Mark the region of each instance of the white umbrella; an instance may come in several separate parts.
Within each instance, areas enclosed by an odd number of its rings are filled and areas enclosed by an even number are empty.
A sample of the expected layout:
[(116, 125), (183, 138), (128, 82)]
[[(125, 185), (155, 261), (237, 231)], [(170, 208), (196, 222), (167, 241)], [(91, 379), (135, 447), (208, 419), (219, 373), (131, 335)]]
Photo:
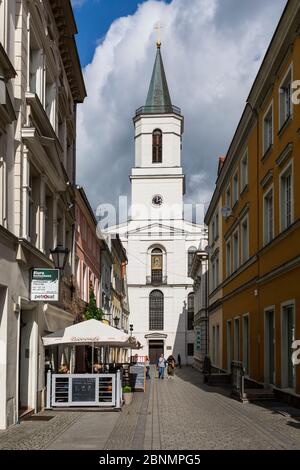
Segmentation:
[(125, 348), (131, 347), (136, 350), (134, 344), (136, 340), (117, 328), (114, 328), (98, 320), (91, 319), (67, 327), (63, 329), (47, 335), (42, 338), (45, 346), (64, 344), (69, 344), (76, 345), (74, 344), (105, 346), (113, 346)]

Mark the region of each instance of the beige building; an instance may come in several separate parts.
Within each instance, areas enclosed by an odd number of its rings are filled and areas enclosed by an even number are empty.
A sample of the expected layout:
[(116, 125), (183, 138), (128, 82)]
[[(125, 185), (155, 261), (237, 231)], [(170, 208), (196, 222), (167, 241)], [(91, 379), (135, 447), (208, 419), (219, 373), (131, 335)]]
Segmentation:
[(194, 281), (193, 292), (188, 295), (188, 321), (193, 328), (195, 337), (193, 356), (194, 356), (193, 367), (202, 370), (203, 368), (205, 356), (208, 356), (209, 346), (209, 334), (208, 311), (208, 254), (206, 250), (207, 244), (207, 239), (203, 238), (198, 248), (194, 253), (190, 269), (190, 275)]
[[(205, 220), (208, 226), (208, 239), (209, 243), (208, 247), (209, 257), (208, 269), (209, 273), (208, 286), (208, 307), (209, 329), (209, 355), (212, 366), (218, 369), (222, 369), (223, 328), (222, 301), (223, 296), (222, 279), (223, 276), (222, 267), (223, 260), (222, 253), (222, 201), (217, 198), (217, 193), (215, 193), (209, 207)], [(220, 157), (219, 162), (219, 172), (220, 172), (224, 161), (224, 157)]]
[[(76, 104), (83, 101), (86, 94), (74, 38), (77, 32), (70, 0), (0, 0), (0, 430), (16, 422), (24, 413), (36, 411), (43, 407), (45, 378), (44, 351), (41, 339), (43, 335), (73, 323), (72, 304), (74, 219), (75, 146), (76, 132)], [(59, 244), (70, 251), (60, 286), (60, 301), (55, 303), (36, 302), (30, 301), (30, 281), (32, 268), (53, 268), (50, 251)]]

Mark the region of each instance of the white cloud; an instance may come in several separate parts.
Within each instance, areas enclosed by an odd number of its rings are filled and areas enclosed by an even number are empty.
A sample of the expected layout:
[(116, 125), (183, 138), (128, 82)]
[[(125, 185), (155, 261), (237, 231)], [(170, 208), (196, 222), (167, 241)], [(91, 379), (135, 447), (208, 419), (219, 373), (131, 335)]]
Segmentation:
[(77, 179), (86, 189), (94, 208), (102, 202), (115, 202), (119, 195), (130, 192), (129, 176), (134, 160), (134, 132), (131, 118), (137, 108), (145, 103), (155, 56), (155, 34), (153, 28), (157, 20), (164, 24), (162, 35), (162, 53), (173, 104), (181, 107), (185, 118), (185, 131), (183, 143), (183, 164), (187, 179), (187, 201), (207, 202), (214, 188), (219, 155), (225, 154), (240, 116), (252, 83), (284, 5), (285, 0), (253, 0), (247, 3), (236, 0), (174, 0), (168, 5), (161, 1), (149, 0), (140, 6), (134, 15), (118, 19), (111, 26), (103, 42), (97, 46), (92, 62), (84, 70), (88, 96), (84, 104), (78, 108), (78, 162)]
[(88, 0), (71, 0), (72, 5), (74, 8), (79, 7), (80, 7)]

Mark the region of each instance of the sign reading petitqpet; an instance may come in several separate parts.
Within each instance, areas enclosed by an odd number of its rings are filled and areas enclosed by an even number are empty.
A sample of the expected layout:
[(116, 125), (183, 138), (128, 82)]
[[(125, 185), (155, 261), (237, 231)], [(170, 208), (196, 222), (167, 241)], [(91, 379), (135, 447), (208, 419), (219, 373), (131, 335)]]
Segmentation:
[(32, 270), (31, 287), (31, 300), (36, 301), (59, 301), (59, 269), (49, 269), (35, 268)]

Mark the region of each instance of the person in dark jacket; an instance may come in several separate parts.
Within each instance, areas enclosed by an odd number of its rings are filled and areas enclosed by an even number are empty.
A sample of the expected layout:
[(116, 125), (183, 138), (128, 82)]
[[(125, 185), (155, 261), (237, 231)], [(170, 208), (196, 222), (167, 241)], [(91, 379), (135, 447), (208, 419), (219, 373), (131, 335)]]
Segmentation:
[(174, 379), (175, 374), (175, 370), (176, 364), (175, 359), (173, 355), (170, 355), (167, 360), (167, 370), (168, 378), (172, 378)]
[(180, 369), (181, 367), (181, 357), (179, 353), (178, 355), (178, 359), (177, 362)]

